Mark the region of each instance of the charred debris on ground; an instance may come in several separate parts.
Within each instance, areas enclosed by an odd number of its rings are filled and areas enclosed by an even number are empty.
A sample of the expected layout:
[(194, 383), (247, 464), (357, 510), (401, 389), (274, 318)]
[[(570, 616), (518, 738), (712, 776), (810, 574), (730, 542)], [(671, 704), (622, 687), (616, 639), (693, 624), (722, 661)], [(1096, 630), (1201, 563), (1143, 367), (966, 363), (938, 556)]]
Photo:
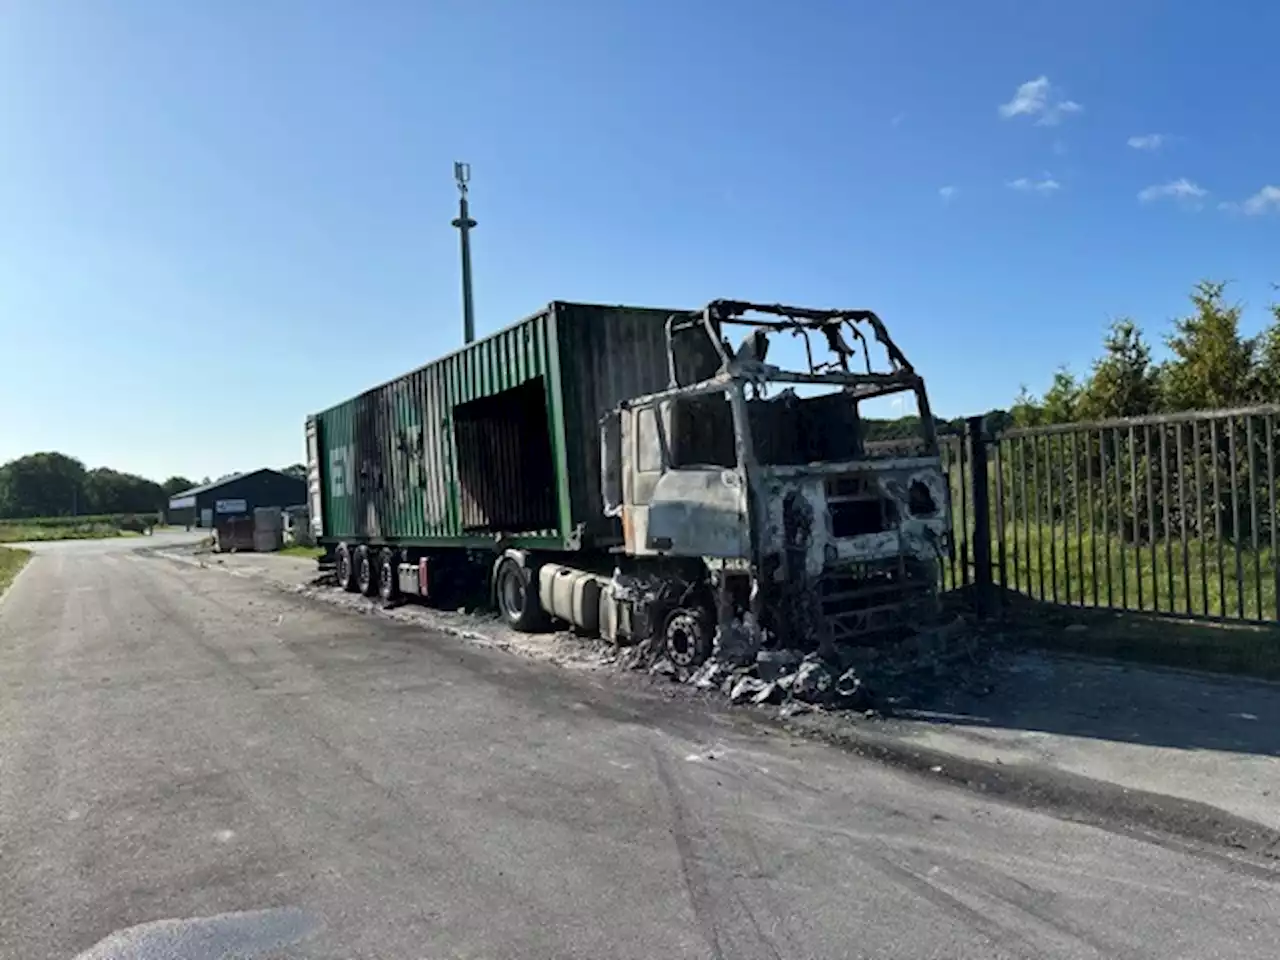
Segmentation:
[(624, 667), (648, 672), (703, 691), (724, 694), (734, 704), (775, 705), (784, 718), (818, 709), (856, 711), (872, 717), (939, 706), (955, 692), (980, 697), (992, 691), (994, 644), (962, 616), (943, 623), (876, 639), (868, 637), (865, 645), (837, 644), (829, 653), (765, 646), (745, 630), (729, 638), (719, 634), (712, 656), (699, 665), (686, 666), (672, 662), (656, 642), (644, 642), (621, 650), (618, 660)]
[[(746, 629), (730, 632), (718, 631), (711, 656), (701, 663), (679, 664), (667, 656), (662, 636), (628, 646), (614, 646), (603, 641), (594, 642), (613, 651), (599, 662), (669, 680), (706, 694), (726, 696), (734, 705), (773, 706), (783, 718), (820, 710), (854, 712), (873, 718), (945, 707), (953, 695), (984, 696), (991, 692), (998, 670), (999, 639), (985, 633), (963, 615), (936, 623), (877, 637), (867, 637), (864, 645), (838, 644), (828, 653), (768, 645), (765, 632)], [(461, 605), (456, 612), (485, 619), (485, 604)], [(313, 587), (336, 587), (336, 580), (329, 570), (312, 580)], [(587, 638), (561, 630), (585, 645), (591, 643)], [(390, 608), (404, 605), (403, 599), (379, 605)]]

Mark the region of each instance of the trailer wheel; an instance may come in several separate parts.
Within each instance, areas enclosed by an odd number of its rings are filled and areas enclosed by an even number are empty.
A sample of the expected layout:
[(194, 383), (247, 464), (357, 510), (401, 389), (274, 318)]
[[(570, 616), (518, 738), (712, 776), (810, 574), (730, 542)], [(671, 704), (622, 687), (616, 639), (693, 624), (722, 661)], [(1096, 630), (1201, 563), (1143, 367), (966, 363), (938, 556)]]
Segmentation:
[(378, 594), (385, 602), (391, 602), (399, 598), (400, 594), (399, 583), (398, 556), (396, 551), (389, 548), (380, 551), (378, 563)]
[(707, 612), (697, 607), (681, 607), (672, 611), (665, 621), (663, 632), (663, 651), (668, 659), (678, 667), (693, 668), (701, 664), (711, 655), (714, 635)]
[(342, 589), (348, 592), (357, 592), (358, 588), (355, 567), (350, 549), (346, 543), (339, 543), (335, 553), (335, 573), (338, 584)]
[(354, 559), (358, 591), (367, 597), (373, 597), (377, 595), (378, 589), (378, 581), (375, 560), (367, 546), (362, 545), (357, 548)]
[(494, 588), (496, 603), (501, 614), (509, 626), (523, 632), (533, 632), (544, 627), (548, 619), (540, 604), (536, 581), (530, 571), (513, 558), (506, 557), (499, 561), (494, 578)]

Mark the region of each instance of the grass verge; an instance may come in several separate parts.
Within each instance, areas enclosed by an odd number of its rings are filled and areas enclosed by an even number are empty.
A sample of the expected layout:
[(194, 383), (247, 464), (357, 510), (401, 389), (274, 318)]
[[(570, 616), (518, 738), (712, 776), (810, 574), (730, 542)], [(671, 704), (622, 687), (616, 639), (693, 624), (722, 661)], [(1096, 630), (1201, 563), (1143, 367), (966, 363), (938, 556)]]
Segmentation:
[(46, 541), (76, 539), (96, 539), (111, 538), (120, 535), (119, 528), (109, 523), (97, 521), (90, 521), (81, 524), (51, 526), (21, 522), (0, 524), (0, 543)]
[(17, 548), (0, 547), (0, 596), (4, 593), (9, 585), (30, 558), (30, 552), (26, 550)]
[[(1123, 609), (1145, 613), (1274, 622), (1280, 618), (1280, 568), (1267, 542), (1233, 542), (1228, 540), (1164, 538), (1135, 544), (1122, 542), (1119, 537), (1061, 525), (1007, 525), (1004, 538), (992, 536), (993, 579), (999, 584), (1038, 600), (1080, 607)], [(959, 585), (963, 578), (960, 550), (954, 562), (944, 562), (944, 579), (949, 589)]]
[[(1006, 525), (1004, 538), (993, 536), (993, 575), (1009, 629), (1026, 643), (1046, 648), (1165, 666), (1280, 680), (1280, 569), (1265, 537), (1258, 544), (1194, 537), (1123, 543), (1118, 536), (1062, 524), (1023, 523)], [(946, 564), (944, 584), (956, 588), (963, 576), (962, 547), (954, 564)]]

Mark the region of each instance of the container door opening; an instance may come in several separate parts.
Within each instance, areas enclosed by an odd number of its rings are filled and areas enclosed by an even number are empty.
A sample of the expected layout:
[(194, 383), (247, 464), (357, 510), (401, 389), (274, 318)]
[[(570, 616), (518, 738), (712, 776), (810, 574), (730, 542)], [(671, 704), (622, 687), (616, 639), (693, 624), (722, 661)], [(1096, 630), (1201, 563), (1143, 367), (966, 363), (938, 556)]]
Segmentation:
[(454, 428), (462, 523), (464, 530), (479, 532), (527, 533), (557, 530), (556, 487), (548, 423), (545, 384), (540, 376), (519, 386), (457, 406), (454, 414)]

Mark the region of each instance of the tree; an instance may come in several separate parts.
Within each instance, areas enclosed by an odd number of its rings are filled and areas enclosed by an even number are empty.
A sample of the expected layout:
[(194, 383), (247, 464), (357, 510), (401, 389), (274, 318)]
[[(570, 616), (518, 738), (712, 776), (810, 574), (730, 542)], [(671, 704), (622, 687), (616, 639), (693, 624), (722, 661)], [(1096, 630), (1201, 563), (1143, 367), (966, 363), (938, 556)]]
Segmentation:
[(83, 490), (86, 473), (84, 465), (81, 461), (56, 452), (42, 452), (19, 458), (0, 467), (0, 516), (15, 517), (63, 516), (88, 512), (83, 501)]
[(1273, 316), (1273, 322), (1258, 340), (1253, 391), (1259, 403), (1280, 403), (1280, 303), (1272, 303), (1269, 308)]
[(1011, 429), (1014, 425), (1014, 420), (1010, 412), (999, 408), (993, 408), (984, 415), (984, 430), (991, 435), (997, 435), (1007, 429)]
[(1254, 366), (1258, 350), (1258, 338), (1243, 338), (1239, 331), (1241, 304), (1226, 304), (1224, 298), (1226, 283), (1207, 281), (1199, 282), (1190, 297), (1195, 310), (1191, 315), (1175, 320), (1174, 331), (1166, 340), (1174, 356), (1162, 370), (1162, 385), (1166, 406), (1172, 410), (1213, 409), (1246, 405), (1253, 400), (1257, 389)]
[(163, 508), (165, 497), (160, 485), (139, 476), (102, 467), (90, 471), (85, 475), (83, 500), (86, 506), (80, 512), (98, 514), (127, 513), (150, 513)]
[(1157, 375), (1151, 361), (1151, 351), (1136, 323), (1127, 317), (1113, 322), (1104, 341), (1104, 353), (1094, 364), (1089, 378), (1080, 393), (1076, 412), (1084, 419), (1097, 420), (1145, 415), (1156, 410), (1158, 400)]
[(1015, 427), (1021, 428), (1039, 426), (1043, 421), (1043, 411), (1040, 403), (1028, 390), (1025, 384), (1023, 384), (1008, 413)]
[(1051, 424), (1061, 424), (1070, 423), (1079, 419), (1082, 388), (1072, 373), (1064, 365), (1055, 372), (1051, 386), (1040, 403), (1043, 422)]
[(280, 472), (289, 477), (305, 481), (308, 475), (307, 468), (304, 464), (296, 463), (282, 468)]
[(165, 480), (160, 486), (166, 499), (170, 498), (180, 493), (197, 486), (195, 482), (185, 477), (179, 475), (175, 475)]

